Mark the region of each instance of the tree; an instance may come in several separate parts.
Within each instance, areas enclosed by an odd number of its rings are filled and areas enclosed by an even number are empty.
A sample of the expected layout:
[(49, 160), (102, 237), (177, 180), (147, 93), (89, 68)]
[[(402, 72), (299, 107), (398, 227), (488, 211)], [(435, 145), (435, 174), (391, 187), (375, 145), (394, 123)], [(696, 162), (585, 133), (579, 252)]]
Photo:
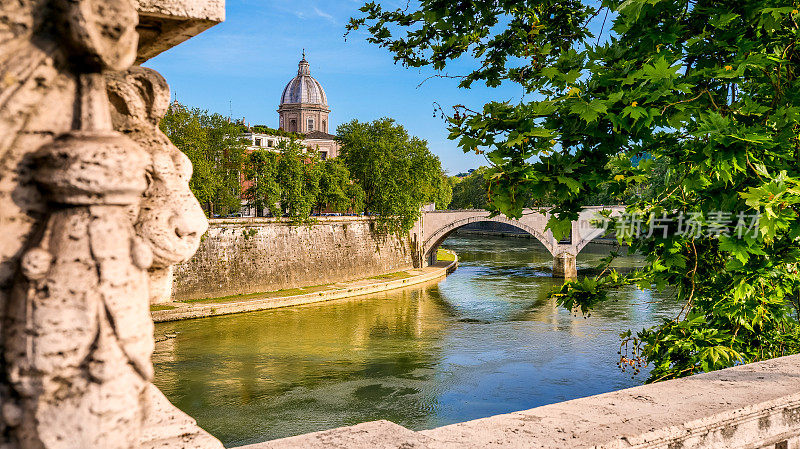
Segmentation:
[(328, 209), (337, 212), (345, 212), (349, 211), (358, 212), (362, 212), (364, 205), (364, 192), (360, 185), (356, 183), (351, 179), (349, 171), (342, 161), (338, 159), (329, 159), (321, 162), (320, 193), (317, 199), (317, 207), (319, 210)]
[(281, 194), (280, 198), (281, 208), (290, 219), (295, 222), (303, 222), (308, 220), (314, 207), (317, 203), (317, 198), (320, 192), (320, 165), (316, 154), (304, 154), (302, 145), (297, 141), (293, 140), (289, 142), (284, 141), (279, 143), (280, 155), (278, 162), (277, 180), (281, 187)]
[[(480, 81), (491, 87), (513, 82), (526, 94), (519, 102), (489, 102), (477, 111), (458, 105), (447, 118), (452, 136), (465, 151), (484, 152), (493, 165), (489, 170), (491, 211), (517, 218), (530, 198), (549, 192), (555, 205), (549, 227), (558, 236), (565, 235), (582, 205), (598, 194), (619, 198), (647, 183), (657, 164), (662, 164), (663, 186), (653, 195), (629, 195), (626, 218), (641, 217), (645, 227), (666, 216), (673, 232), (685, 217), (696, 217), (704, 232), (700, 235), (674, 232), (623, 237), (647, 258), (644, 268), (624, 276), (609, 268), (604, 275), (568, 283), (555, 294), (562, 305), (586, 312), (606, 298), (605, 291), (626, 284), (653, 287), (674, 286), (674, 296), (684, 306), (675, 318), (636, 334), (624, 333), (621, 366), (652, 365), (649, 381), (673, 378), (797, 352), (800, 240), (800, 163), (800, 95), (797, 3), (772, 0), (604, 0), (597, 2), (574, 0), (475, 0), (454, 5), (443, 0), (421, 0), (416, 9), (385, 10), (374, 1), (362, 7), (363, 17), (351, 19), (349, 29), (368, 28), (371, 42), (389, 49), (403, 66), (445, 69), (452, 60), (473, 60), (475, 68), (459, 78), (461, 88)], [(753, 233), (732, 233), (741, 217), (760, 214)], [(621, 219), (613, 219), (619, 234)]]
[(488, 198), (486, 186), (487, 182), (485, 175), (488, 169), (487, 167), (480, 167), (465, 177), (455, 182), (452, 191), (452, 200), (449, 206), (450, 209), (483, 209), (488, 207)]
[(281, 187), (278, 181), (278, 166), (279, 154), (269, 150), (256, 150), (248, 155), (246, 165), (245, 173), (249, 186), (244, 192), (245, 196), (256, 211), (256, 216), (261, 216), (263, 210), (268, 210), (272, 216), (282, 217), (282, 211), (280, 207), (281, 193)]
[(245, 146), (240, 136), (239, 126), (221, 115), (196, 108), (189, 108), (177, 102), (173, 102), (160, 124), (161, 129), (180, 150), (186, 154), (193, 164), (194, 170), (190, 183), (191, 189), (209, 215), (216, 213), (226, 214), (239, 210), (241, 191), (240, 182), (241, 170), (245, 157)]
[(455, 180), (451, 177), (447, 176), (444, 171), (440, 171), (440, 175), (436, 177), (434, 182), (436, 183), (434, 192), (431, 199), (437, 209), (447, 209), (452, 201), (453, 193), (453, 188), (455, 184)]
[(368, 123), (363, 123), (355, 120), (337, 127), (337, 138), (343, 147), (341, 157), (353, 177), (363, 188), (365, 195), (365, 207), (368, 212), (379, 215), (379, 222), (393, 232), (408, 231), (419, 218), (421, 205), (432, 202), (443, 208), (450, 202), (451, 192), (438, 158), (428, 150), (426, 141), (409, 135), (404, 128), (387, 117)]

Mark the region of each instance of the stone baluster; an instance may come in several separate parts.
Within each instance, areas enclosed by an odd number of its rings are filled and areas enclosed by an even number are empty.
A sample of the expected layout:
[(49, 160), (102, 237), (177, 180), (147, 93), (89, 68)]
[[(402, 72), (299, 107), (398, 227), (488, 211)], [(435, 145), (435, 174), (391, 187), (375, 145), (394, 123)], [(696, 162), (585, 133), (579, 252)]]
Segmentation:
[(149, 316), (146, 270), (152, 263), (152, 251), (134, 233), (129, 210), (137, 204), (147, 186), (145, 171), (148, 161), (147, 154), (132, 141), (111, 129), (103, 78), (99, 73), (81, 74), (81, 128), (62, 136), (33, 155), (36, 166), (34, 175), (52, 206), (40, 238), (21, 258), (22, 277), (16, 283), (7, 308), (4, 340), (7, 376), (19, 399), (10, 424), (20, 448), (128, 448), (141, 432), (146, 387), (152, 377), (152, 323)]

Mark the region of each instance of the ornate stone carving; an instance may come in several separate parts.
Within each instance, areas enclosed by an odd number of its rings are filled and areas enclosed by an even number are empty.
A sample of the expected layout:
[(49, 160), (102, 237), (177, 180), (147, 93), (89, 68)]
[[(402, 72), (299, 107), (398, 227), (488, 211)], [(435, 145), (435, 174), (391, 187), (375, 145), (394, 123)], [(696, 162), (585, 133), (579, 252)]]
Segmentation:
[[(170, 95), (166, 81), (156, 72), (148, 68), (133, 67), (126, 71), (106, 74), (108, 91), (112, 106), (112, 120), (115, 129), (125, 133), (149, 153), (149, 165), (147, 171), (149, 183), (140, 203), (135, 225), (137, 237), (152, 255), (148, 272), (151, 301), (158, 295), (169, 294), (171, 279), (168, 273), (172, 265), (186, 260), (194, 254), (208, 225), (200, 205), (188, 187), (192, 168), (188, 158), (158, 129), (158, 124), (168, 108)], [(221, 444), (197, 426), (194, 420), (173, 406), (155, 386), (151, 384), (147, 387), (145, 431), (140, 439), (142, 448), (168, 447), (173, 448), (222, 448)]]
[(168, 106), (169, 94), (163, 78), (151, 70), (131, 66), (136, 56), (138, 15), (133, 0), (17, 0), (0, 4), (0, 224), (4, 233), (0, 241), (0, 344), (3, 370), (0, 374), (0, 449), (177, 447), (222, 448), (218, 441), (197, 427), (192, 419), (173, 407), (152, 384), (153, 329), (149, 309), (150, 279), (157, 281), (169, 266), (192, 255), (207, 224), (187, 185), (192, 166), (156, 127)]
[(169, 300), (172, 281), (169, 273), (173, 265), (187, 260), (197, 251), (201, 237), (207, 229), (207, 220), (198, 202), (191, 192), (188, 185), (192, 170), (191, 162), (157, 127), (169, 107), (169, 89), (165, 80), (155, 70), (139, 67), (133, 67), (124, 72), (117, 72), (107, 75), (109, 97), (111, 101), (114, 128), (125, 133), (149, 152), (151, 163), (148, 171), (149, 185), (142, 200), (135, 226), (138, 234), (152, 250), (154, 257), (153, 263), (149, 271), (151, 302), (155, 303)]

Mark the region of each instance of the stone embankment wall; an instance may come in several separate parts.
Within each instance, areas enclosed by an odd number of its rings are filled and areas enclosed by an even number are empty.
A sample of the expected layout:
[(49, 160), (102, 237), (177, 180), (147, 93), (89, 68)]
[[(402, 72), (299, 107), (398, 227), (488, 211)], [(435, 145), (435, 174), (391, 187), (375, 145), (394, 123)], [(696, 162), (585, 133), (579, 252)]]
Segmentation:
[(292, 225), (287, 222), (273, 219), (245, 219), (211, 220), (210, 227), (193, 259), (175, 266), (172, 296), (174, 300), (184, 300), (273, 291), (301, 286), (327, 284), (363, 278), (412, 267), (414, 254), (411, 239), (390, 235), (379, 235), (374, 231), (375, 225), (371, 220), (359, 217), (320, 217), (313, 225)]

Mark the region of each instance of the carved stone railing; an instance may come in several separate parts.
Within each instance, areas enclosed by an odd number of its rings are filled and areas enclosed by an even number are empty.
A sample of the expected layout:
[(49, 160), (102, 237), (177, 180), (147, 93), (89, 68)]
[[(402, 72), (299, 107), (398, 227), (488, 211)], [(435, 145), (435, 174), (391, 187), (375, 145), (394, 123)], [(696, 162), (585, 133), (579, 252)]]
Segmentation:
[(156, 71), (133, 66), (224, 20), (223, 0), (17, 0), (0, 2), (0, 264), (0, 448), (222, 448), (221, 444), (173, 406), (151, 382), (153, 340), (148, 298), (161, 288), (169, 267), (192, 256), (208, 223), (188, 187), (192, 167), (188, 160), (157, 128), (169, 105), (168, 85)]

